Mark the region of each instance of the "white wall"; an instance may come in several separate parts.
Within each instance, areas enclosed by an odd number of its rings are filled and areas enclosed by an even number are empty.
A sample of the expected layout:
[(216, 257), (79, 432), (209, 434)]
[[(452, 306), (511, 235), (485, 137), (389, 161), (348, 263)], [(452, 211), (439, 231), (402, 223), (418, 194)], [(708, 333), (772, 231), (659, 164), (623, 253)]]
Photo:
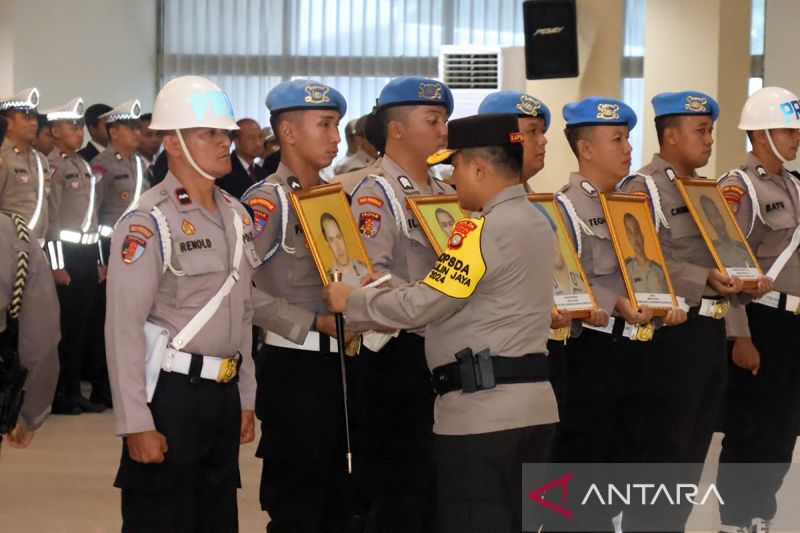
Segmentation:
[(156, 92), (156, 0), (0, 0), (0, 94), (7, 95), (30, 86), (38, 87), (41, 97), (40, 110), (59, 105), (76, 96), (82, 96), (87, 105), (101, 101), (113, 106), (133, 98), (138, 98), (146, 111), (150, 111)]

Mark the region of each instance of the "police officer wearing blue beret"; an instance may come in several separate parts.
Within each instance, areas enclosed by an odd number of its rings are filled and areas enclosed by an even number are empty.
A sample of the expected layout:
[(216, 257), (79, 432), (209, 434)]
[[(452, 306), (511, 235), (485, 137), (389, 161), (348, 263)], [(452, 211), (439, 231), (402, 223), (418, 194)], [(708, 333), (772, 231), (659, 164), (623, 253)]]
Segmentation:
[(545, 135), (549, 128), (551, 115), (548, 106), (543, 102), (530, 94), (514, 91), (499, 91), (487, 95), (479, 105), (478, 114), (495, 113), (504, 113), (516, 115), (520, 129), (524, 136), (523, 144), (524, 150), (524, 157), (522, 175), (523, 184), (529, 192), (533, 192), (527, 182), (544, 168), (547, 139)]
[[(453, 194), (452, 187), (435, 179), (428, 165), (427, 156), (447, 145), (447, 121), (453, 110), (453, 96), (444, 82), (422, 77), (411, 76), (392, 79), (380, 92), (375, 113), (385, 139), (384, 153), (379, 171), (364, 178), (352, 192), (351, 207), (368, 253), (376, 271), (392, 273), (394, 284), (419, 281), (425, 277), (436, 261), (436, 255), (405, 200), (413, 196)], [(366, 369), (366, 398), (368, 457), (368, 498), (371, 508), (368, 530), (379, 532), (410, 531), (421, 532), (433, 530), (434, 491), (432, 449), (433, 427), (433, 393), (425, 358), (424, 340), (419, 329), (401, 332), (382, 347), (366, 342), (370, 349), (362, 352)]]
[(320, 298), (321, 281), (296, 214), (288, 199), (289, 193), (323, 184), (319, 172), (331, 164), (337, 153), (340, 137), (338, 125), (348, 106), (341, 93), (329, 85), (314, 80), (299, 79), (278, 84), (267, 94), (266, 105), (271, 114), (270, 123), (281, 146), (281, 161), (276, 172), (246, 191), (242, 199), (254, 212), (254, 241), (256, 250), (263, 263), (254, 274), (254, 285), (286, 301), (274, 312), (280, 320), (296, 324), (289, 338), (270, 331), (266, 333), (265, 343), (256, 355), (257, 376), (256, 414), (261, 421), (262, 435), (256, 454), (264, 460), (259, 501), (272, 520), (266, 528), (271, 533), (305, 531), (322, 532), (345, 531), (349, 507), (345, 500), (348, 492), (341, 399), (341, 384), (334, 319)]

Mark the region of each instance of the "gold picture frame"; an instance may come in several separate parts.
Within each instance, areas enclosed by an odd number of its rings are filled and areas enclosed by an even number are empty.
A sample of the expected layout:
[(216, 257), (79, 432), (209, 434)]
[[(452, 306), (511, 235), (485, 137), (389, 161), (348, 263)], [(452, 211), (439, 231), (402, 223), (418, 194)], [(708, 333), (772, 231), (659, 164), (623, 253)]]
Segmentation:
[(714, 180), (698, 178), (676, 178), (676, 185), (688, 208), (720, 272), (737, 277), (743, 281), (746, 288), (756, 287), (763, 272), (720, 189)]
[[(409, 207), (423, 231), (437, 257), (441, 255), (446, 249), (448, 240), (454, 224), (459, 220), (468, 216), (459, 206), (457, 195), (432, 195), (426, 196), (406, 197)], [(449, 231), (445, 228), (449, 224)]]
[[(590, 284), (581, 264), (560, 209), (556, 204), (554, 195), (550, 193), (531, 193), (526, 196), (530, 201), (538, 205), (545, 213), (553, 227), (556, 237), (556, 268), (554, 280), (554, 298), (556, 311), (567, 313), (572, 319), (581, 319), (588, 318), (597, 306)], [(567, 275), (559, 275), (559, 270), (563, 270)]]
[[(364, 274), (373, 272), (373, 268), (355, 224), (354, 218), (347, 199), (342, 190), (341, 184), (334, 183), (291, 192), (289, 195), (324, 286), (330, 284), (333, 270), (343, 271), (343, 281), (355, 286), (360, 286), (360, 281)], [(342, 265), (340, 261), (346, 253), (348, 264)], [(326, 238), (326, 230), (333, 232)], [(338, 227), (340, 239), (336, 234)]]
[(654, 316), (665, 316), (670, 309), (678, 306), (677, 301), (652, 217), (648, 198), (640, 194), (600, 193), (600, 199), (610, 236), (616, 253), (628, 296), (634, 309), (646, 305), (652, 309)]

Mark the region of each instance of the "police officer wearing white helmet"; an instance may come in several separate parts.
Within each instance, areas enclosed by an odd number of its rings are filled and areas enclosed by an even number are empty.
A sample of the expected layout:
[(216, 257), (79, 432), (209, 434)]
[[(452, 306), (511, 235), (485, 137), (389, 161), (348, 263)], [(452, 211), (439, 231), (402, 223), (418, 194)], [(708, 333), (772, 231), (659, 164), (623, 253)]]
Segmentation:
[(776, 494), (790, 465), (797, 438), (800, 414), (800, 339), (796, 333), (800, 325), (800, 252), (800, 183), (783, 166), (796, 158), (800, 144), (800, 98), (784, 88), (766, 87), (750, 95), (742, 111), (739, 128), (747, 132), (752, 148), (744, 165), (725, 174), (718, 182), (760, 265), (774, 281), (774, 290), (747, 305), (747, 321), (736, 326), (723, 419), (724, 433), (717, 486), (726, 504), (721, 507), (722, 532), (767, 532), (777, 509)]
[(255, 379), (251, 351), (251, 273), (258, 260), (252, 244), (252, 218), (241, 204), (213, 184), (214, 180), (230, 172), (229, 131), (237, 128), (228, 96), (207, 79), (186, 75), (168, 82), (157, 95), (150, 128), (161, 131), (170, 169), (163, 182), (143, 193), (134, 207), (118, 221), (111, 242), (107, 290), (106, 349), (118, 435), (124, 436), (121, 463), (114, 485), (122, 489), (122, 532), (237, 532), (238, 445), (254, 440)]

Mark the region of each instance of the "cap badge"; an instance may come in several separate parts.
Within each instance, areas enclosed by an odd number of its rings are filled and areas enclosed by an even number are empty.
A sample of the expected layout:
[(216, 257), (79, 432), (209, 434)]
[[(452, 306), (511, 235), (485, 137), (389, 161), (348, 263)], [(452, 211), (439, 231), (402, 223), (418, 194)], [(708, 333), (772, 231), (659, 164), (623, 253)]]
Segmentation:
[(686, 98), (685, 109), (689, 111), (698, 113), (707, 111), (707, 99), (702, 97), (692, 96), (687, 96)]
[(439, 83), (424, 82), (419, 84), (419, 89), (418, 98), (429, 100), (438, 100), (442, 97), (441, 93), (442, 85)]
[(324, 85), (307, 85), (304, 87), (306, 94), (304, 101), (311, 104), (321, 104), (329, 102), (330, 98), (328, 95), (330, 88)]
[(541, 107), (541, 102), (534, 98), (528, 95), (524, 94), (520, 96), (520, 100), (515, 107), (521, 112), (528, 115), (534, 116), (538, 116), (538, 112)]
[(610, 120), (619, 119), (619, 113), (618, 115), (619, 108), (619, 104), (602, 103), (597, 105), (597, 113), (596, 118), (606, 120)]

